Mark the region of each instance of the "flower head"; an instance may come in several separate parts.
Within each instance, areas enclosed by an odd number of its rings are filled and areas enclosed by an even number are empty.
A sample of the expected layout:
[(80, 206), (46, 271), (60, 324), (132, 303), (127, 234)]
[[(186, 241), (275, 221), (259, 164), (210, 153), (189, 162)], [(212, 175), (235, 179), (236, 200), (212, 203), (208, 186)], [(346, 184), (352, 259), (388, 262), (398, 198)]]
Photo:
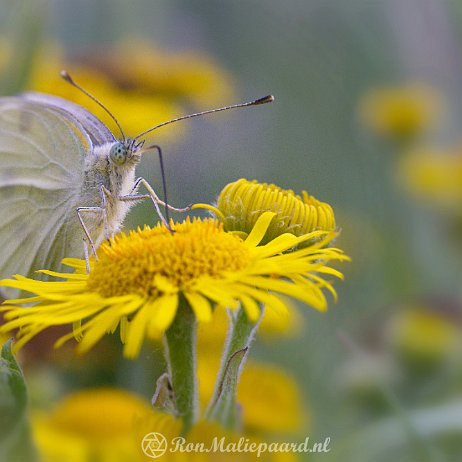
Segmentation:
[[(327, 288), (335, 297), (335, 292), (330, 282), (323, 279), (323, 275), (342, 277), (340, 272), (328, 266), (329, 262), (347, 259), (338, 248), (325, 248), (335, 236), (334, 232), (316, 231), (298, 236), (286, 233), (279, 236), (264, 245), (260, 244), (276, 214), (267, 211), (258, 218), (245, 240), (235, 234), (226, 232), (220, 222), (210, 219), (188, 219), (181, 223), (171, 224), (174, 233), (161, 225), (120, 235), (98, 249), (98, 261), (92, 261), (89, 274), (85, 270), (85, 260), (65, 259), (63, 263), (75, 269), (73, 273), (43, 272), (64, 280), (60, 282), (43, 282), (20, 276), (1, 281), (1, 285), (20, 289), (36, 295), (30, 298), (11, 300), (2, 308), (7, 323), (0, 327), (0, 334), (19, 328), (17, 347), (21, 346), (37, 334), (52, 325), (74, 324), (74, 332), (62, 338), (58, 344), (74, 336), (80, 339), (79, 351), (87, 351), (107, 332), (113, 332), (120, 326), (121, 339), (125, 344), (124, 354), (128, 357), (136, 357), (145, 337), (158, 338), (169, 328), (176, 314), (180, 299), (186, 299), (199, 322), (210, 321), (213, 306), (236, 308), (241, 304), (250, 320), (257, 320), (260, 314), (259, 303), (278, 311), (287, 309), (282, 296), (289, 296), (321, 310), (328, 308), (323, 290)], [(297, 247), (307, 241), (313, 242), (308, 247)], [(27, 308), (16, 306), (30, 303), (36, 304)]]
[(360, 116), (365, 124), (379, 135), (400, 141), (412, 139), (426, 130), (437, 120), (443, 106), (441, 95), (433, 88), (423, 84), (416, 83), (406, 85), (385, 87), (373, 89), (367, 92), (360, 103)]
[(238, 232), (245, 236), (249, 234), (260, 216), (265, 212), (271, 212), (275, 215), (269, 224), (265, 235), (262, 239), (261, 244), (265, 244), (283, 233), (290, 233), (296, 236), (302, 236), (317, 230), (332, 231), (336, 228), (334, 213), (330, 205), (319, 201), (305, 191), (302, 192), (302, 196), (297, 195), (291, 190), (285, 190), (273, 184), (260, 183), (255, 180), (240, 179), (235, 182), (228, 184), (219, 194), (216, 207), (210, 208), (223, 222), (225, 230)]
[(398, 173), (403, 186), (418, 198), (429, 204), (437, 206), (449, 212), (457, 212), (461, 209), (462, 191), (462, 149), (460, 145), (450, 149), (427, 147), (416, 148), (407, 152), (400, 160), (399, 169)]
[(138, 435), (137, 422), (148, 418), (155, 422), (157, 431), (171, 430), (174, 436), (179, 432), (180, 422), (152, 410), (151, 405), (141, 397), (120, 389), (104, 388), (94, 389), (90, 388), (67, 395), (46, 413), (37, 411), (33, 413), (32, 429), (42, 461), (64, 461), (87, 462), (91, 460), (106, 461), (146, 461), (140, 449), (142, 436)]
[(445, 359), (454, 359), (459, 357), (462, 343), (460, 335), (461, 331), (460, 323), (454, 317), (440, 309), (430, 307), (423, 305), (412, 305), (405, 307), (394, 314), (387, 327), (387, 340), (392, 349), (396, 351), (399, 355), (409, 363), (429, 365), (443, 363)]

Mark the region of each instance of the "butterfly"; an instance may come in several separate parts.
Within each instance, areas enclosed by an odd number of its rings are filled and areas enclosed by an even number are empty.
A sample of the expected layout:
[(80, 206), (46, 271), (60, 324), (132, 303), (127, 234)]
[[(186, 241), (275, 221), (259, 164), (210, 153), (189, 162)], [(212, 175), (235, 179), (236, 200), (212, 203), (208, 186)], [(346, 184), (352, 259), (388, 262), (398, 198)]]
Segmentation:
[[(156, 128), (180, 120), (236, 107), (251, 106), (272, 101), (274, 97), (268, 96), (257, 100), (179, 117), (158, 125), (133, 138), (126, 138), (115, 117), (94, 97), (74, 82), (67, 72), (62, 71), (63, 78), (86, 94), (109, 113), (118, 125), (123, 139), (118, 139), (97, 117), (79, 105), (55, 96), (37, 93), (27, 93), (17, 96), (0, 98), (0, 279), (14, 274), (31, 275), (34, 271), (45, 268), (62, 271), (60, 263), (64, 257), (82, 258), (88, 249), (93, 253), (101, 242), (119, 230), (131, 206), (138, 200), (151, 198), (160, 216), (159, 204), (163, 204), (145, 178), (135, 178), (135, 169), (145, 151), (158, 146), (144, 147), (144, 136)], [(149, 194), (137, 194), (139, 185), (144, 185)]]

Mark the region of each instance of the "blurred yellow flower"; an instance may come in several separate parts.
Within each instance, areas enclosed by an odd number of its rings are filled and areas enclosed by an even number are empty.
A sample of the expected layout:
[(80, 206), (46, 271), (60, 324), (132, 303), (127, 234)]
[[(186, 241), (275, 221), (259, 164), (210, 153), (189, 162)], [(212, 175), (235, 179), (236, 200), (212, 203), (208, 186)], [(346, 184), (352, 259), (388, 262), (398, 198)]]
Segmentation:
[(39, 413), (34, 416), (32, 424), (34, 436), (42, 462), (125, 462), (135, 460), (143, 460), (140, 456), (140, 440), (135, 439), (134, 422), (152, 411), (150, 405), (139, 396), (120, 390), (103, 388), (80, 391), (70, 395), (57, 404), (50, 413)]
[[(96, 49), (76, 56), (67, 56), (57, 45), (49, 45), (43, 48), (35, 58), (27, 85), (27, 89), (53, 94), (72, 101), (85, 107), (101, 119), (118, 136), (117, 128), (111, 118), (97, 105), (86, 96), (64, 81), (58, 73), (63, 69), (68, 70), (72, 77), (107, 107), (116, 117), (127, 135), (132, 137), (157, 124), (192, 111), (206, 109), (230, 102), (234, 98), (230, 76), (208, 56), (197, 51), (179, 52), (162, 50), (145, 42), (126, 42), (117, 47)], [(185, 123), (171, 127), (166, 127), (155, 134), (157, 139), (168, 136), (178, 138), (184, 129)]]
[(260, 323), (258, 332), (260, 337), (264, 340), (271, 340), (275, 337), (283, 336), (284, 337), (295, 337), (300, 335), (304, 332), (305, 326), (305, 321), (300, 312), (298, 307), (286, 296), (284, 302), (289, 308), (286, 313), (281, 312), (277, 312), (274, 310), (265, 310)]
[(417, 197), (429, 203), (440, 207), (449, 211), (458, 211), (462, 210), (462, 145), (452, 150), (447, 150), (429, 147), (416, 148), (406, 153), (400, 160), (398, 167), (398, 175), (405, 188)]
[[(297, 457), (294, 453), (272, 452), (263, 452), (259, 458), (256, 452), (241, 453), (199, 452), (182, 452), (178, 449), (181, 445), (180, 435), (181, 421), (163, 413), (152, 410), (145, 400), (131, 393), (121, 390), (105, 388), (106, 389), (90, 389), (76, 392), (66, 397), (49, 413), (36, 413), (33, 419), (32, 426), (33, 433), (42, 462), (138, 462), (153, 460), (142, 452), (142, 439), (151, 432), (157, 432), (166, 438), (166, 453), (159, 455), (161, 460), (173, 462), (197, 461), (212, 462), (219, 460), (265, 461), (270, 462), (296, 461)], [(216, 424), (202, 421), (194, 425), (184, 441), (182, 447), (188, 445), (202, 445), (207, 448), (212, 447), (214, 438), (218, 441), (224, 437), (226, 444), (234, 444), (236, 448), (240, 439), (250, 442), (263, 443), (261, 439), (251, 438), (226, 431)]]
[[(160, 94), (182, 102), (189, 102), (196, 106), (200, 105), (211, 106), (219, 105), (231, 99), (234, 94), (230, 75), (208, 56), (199, 50), (183, 51), (166, 51), (147, 42), (134, 41), (123, 43), (114, 51), (113, 66), (117, 68), (116, 76), (123, 86), (133, 87)], [(127, 67), (127, 56), (130, 56), (130, 65)]]
[[(291, 308), (287, 311), (265, 310), (259, 325), (258, 332), (258, 336), (263, 339), (271, 340), (275, 337), (292, 337), (298, 335), (302, 331), (304, 324), (304, 320), (298, 310), (298, 307), (294, 306), (289, 299), (285, 298), (284, 303)], [(229, 327), (229, 318), (227, 310), (218, 309), (213, 311), (212, 317), (210, 323), (198, 325), (198, 338), (201, 345), (210, 345), (216, 346), (224, 340)]]
[(390, 344), (397, 352), (413, 362), (426, 364), (444, 362), (460, 351), (461, 343), (461, 327), (446, 314), (422, 306), (410, 306), (397, 312), (391, 320), (387, 330), (387, 337)]
[(0, 350), (2, 346), (9, 338), (11, 338), (11, 336), (4, 334), (0, 334)]
[(288, 433), (287, 432), (295, 433), (307, 428), (308, 418), (300, 391), (294, 378), (287, 372), (277, 366), (249, 361), (244, 369), (240, 379), (238, 393), (238, 401), (242, 406), (244, 424), (249, 431)]
[[(295, 433), (307, 428), (308, 419), (301, 394), (296, 382), (287, 372), (276, 366), (247, 360), (239, 381), (237, 401), (242, 407), (242, 420), (244, 432), (253, 434), (278, 433)], [(202, 347), (199, 341), (198, 358), (199, 395), (201, 403), (206, 404), (212, 395), (220, 361), (219, 355), (211, 353), (215, 350)]]
[(379, 87), (370, 90), (363, 95), (359, 105), (359, 115), (364, 124), (379, 135), (398, 141), (405, 141), (415, 138), (432, 126), (439, 118), (442, 112), (443, 100), (436, 88), (420, 83), (410, 83), (397, 86)]

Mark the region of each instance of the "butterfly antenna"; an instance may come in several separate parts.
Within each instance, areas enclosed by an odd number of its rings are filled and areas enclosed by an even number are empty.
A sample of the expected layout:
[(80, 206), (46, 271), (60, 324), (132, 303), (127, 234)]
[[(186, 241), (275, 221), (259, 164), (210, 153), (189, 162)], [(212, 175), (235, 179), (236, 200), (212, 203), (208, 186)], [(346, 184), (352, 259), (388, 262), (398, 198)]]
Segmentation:
[(116, 118), (109, 110), (106, 106), (105, 106), (95, 97), (74, 81), (70, 75), (65, 69), (60, 72), (60, 76), (67, 82), (79, 90), (87, 96), (102, 108), (113, 120), (116, 124), (121, 133), (123, 141), (127, 140), (121, 126)]
[(237, 104), (232, 105), (210, 110), (204, 111), (183, 116), (164, 122), (149, 129), (145, 131), (138, 135), (135, 139), (136, 140), (150, 132), (159, 128), (166, 125), (182, 120), (196, 117), (223, 111), (231, 109), (264, 104), (269, 103), (274, 101), (274, 98), (271, 94), (253, 101)]

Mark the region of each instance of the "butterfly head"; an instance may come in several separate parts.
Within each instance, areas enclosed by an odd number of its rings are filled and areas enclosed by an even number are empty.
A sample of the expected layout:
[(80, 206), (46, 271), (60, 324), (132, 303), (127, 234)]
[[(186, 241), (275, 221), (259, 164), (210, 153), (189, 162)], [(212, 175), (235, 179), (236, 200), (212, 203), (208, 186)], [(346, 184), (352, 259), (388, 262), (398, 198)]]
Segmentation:
[(112, 145), (109, 155), (110, 160), (114, 165), (121, 166), (126, 163), (129, 156), (129, 150), (127, 146), (122, 142), (117, 142)]
[(143, 142), (136, 143), (135, 140), (130, 139), (126, 139), (122, 141), (116, 141), (111, 147), (109, 153), (109, 158), (112, 163), (116, 166), (121, 166), (125, 165), (128, 161), (133, 160), (138, 161), (140, 156), (137, 153)]

